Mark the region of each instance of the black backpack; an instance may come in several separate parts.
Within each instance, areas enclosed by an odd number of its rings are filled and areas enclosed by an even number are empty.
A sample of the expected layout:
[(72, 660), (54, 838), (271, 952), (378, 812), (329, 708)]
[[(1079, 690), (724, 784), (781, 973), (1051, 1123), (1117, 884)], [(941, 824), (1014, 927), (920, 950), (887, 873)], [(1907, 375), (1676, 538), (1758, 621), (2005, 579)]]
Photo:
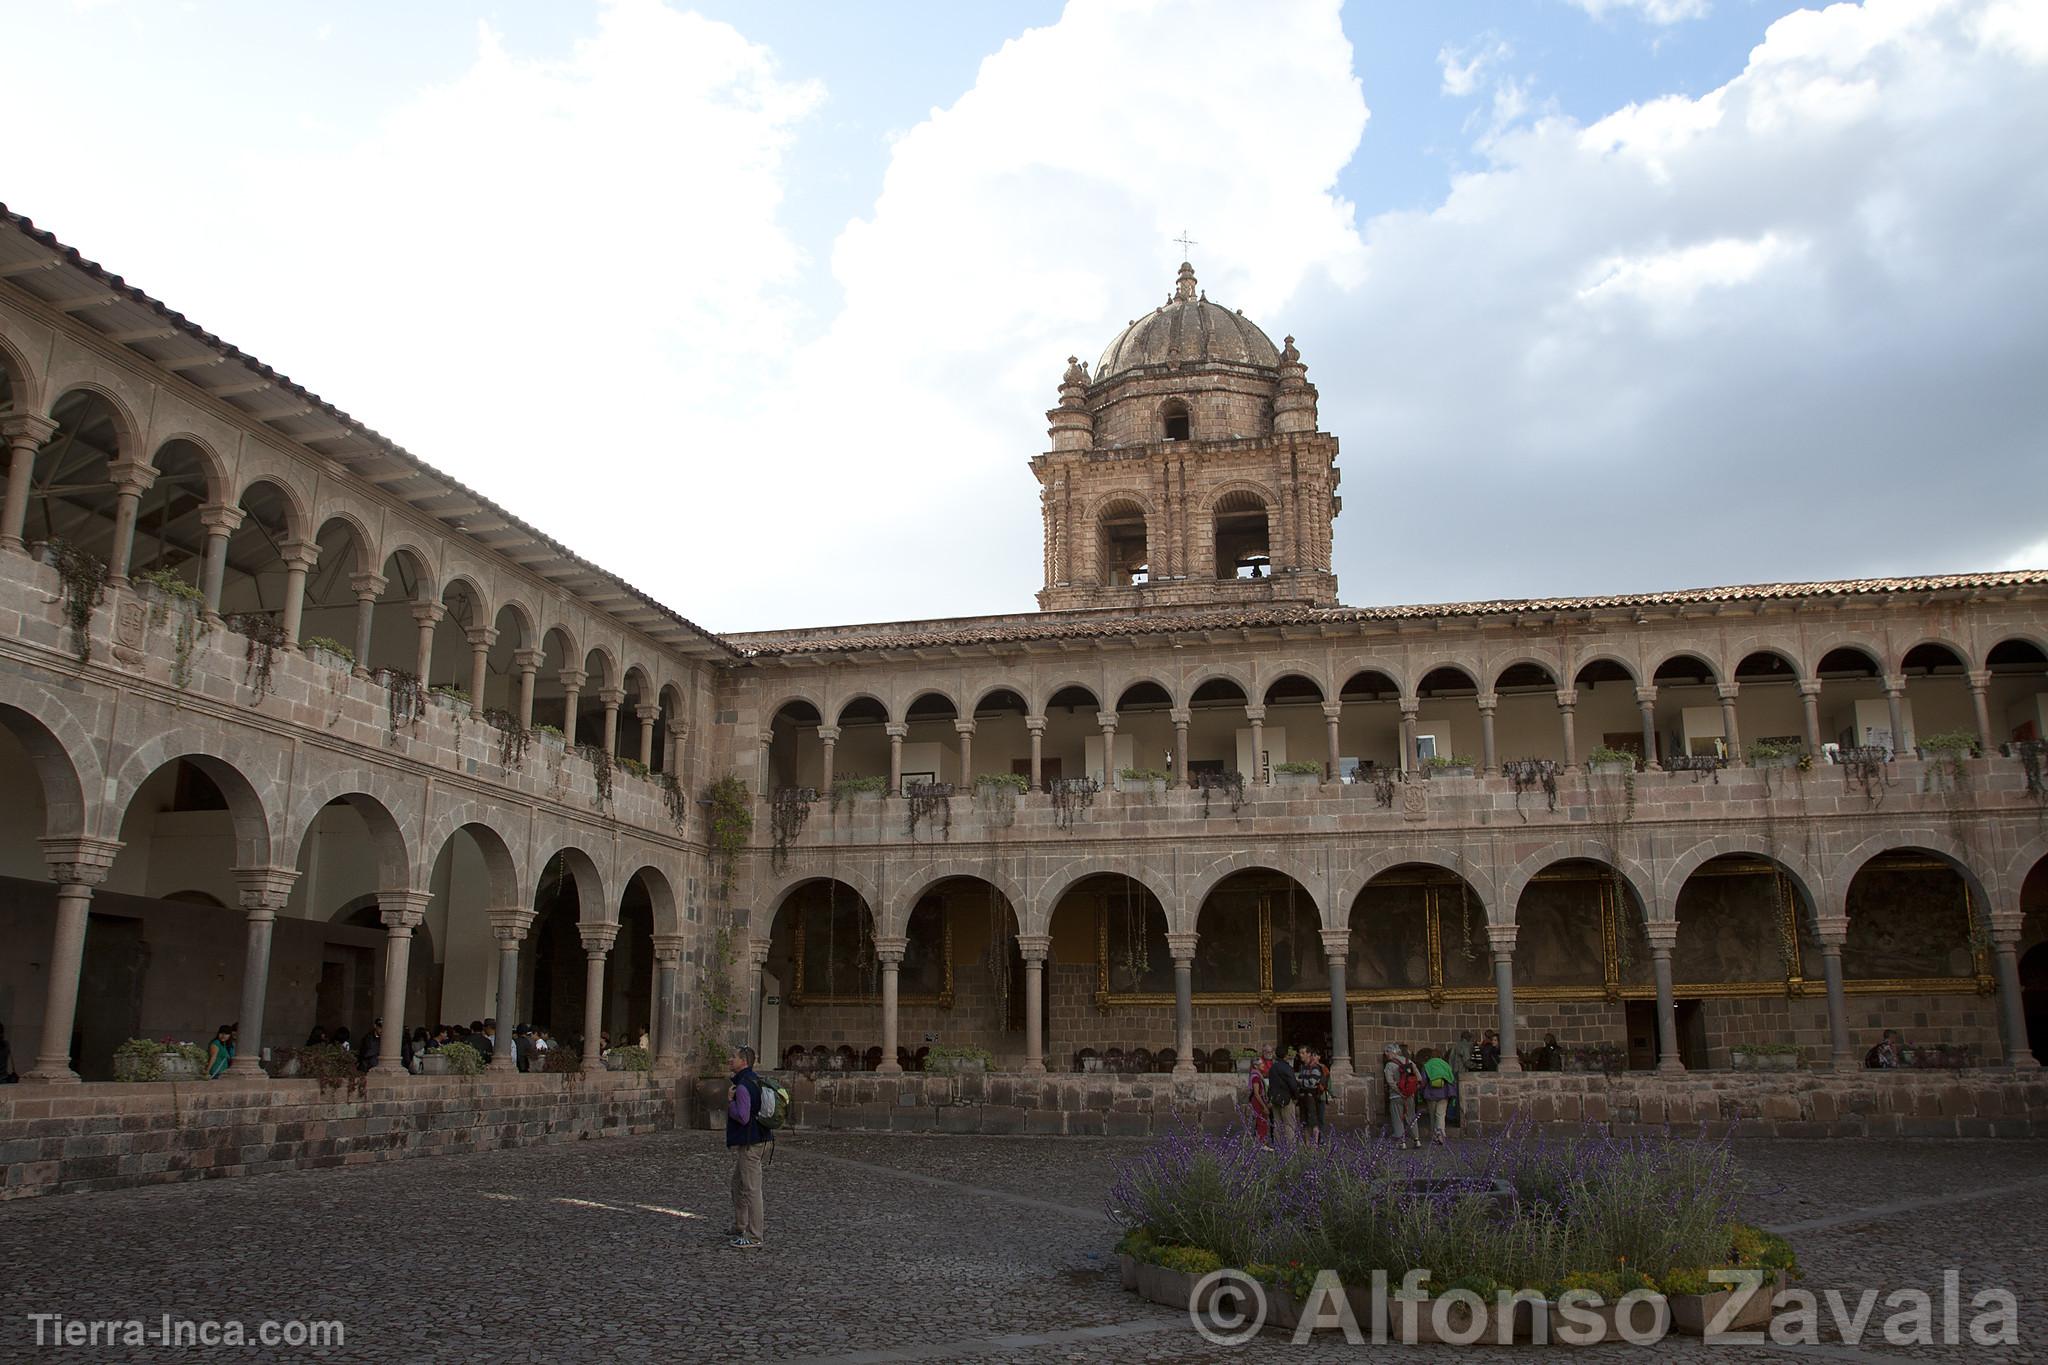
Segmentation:
[(1294, 1102), (1300, 1093), (1299, 1080), (1291, 1067), (1282, 1061), (1276, 1063), (1267, 1075), (1267, 1101), (1269, 1108), (1275, 1108)]

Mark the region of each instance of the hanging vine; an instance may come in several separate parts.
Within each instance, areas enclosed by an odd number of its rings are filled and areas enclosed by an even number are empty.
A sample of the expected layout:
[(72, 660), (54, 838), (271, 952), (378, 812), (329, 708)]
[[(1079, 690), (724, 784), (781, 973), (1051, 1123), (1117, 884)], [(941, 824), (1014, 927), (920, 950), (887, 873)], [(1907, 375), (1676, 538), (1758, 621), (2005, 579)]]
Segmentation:
[(1463, 958), (1469, 963), (1479, 961), (1480, 955), (1475, 934), (1469, 885), (1461, 875), (1459, 880), (1460, 914), (1462, 942), (1461, 949)]
[(1615, 952), (1618, 967), (1624, 974), (1633, 966), (1633, 932), (1636, 917), (1633, 911), (1627, 883), (1620, 870), (1623, 838), (1634, 816), (1636, 773), (1632, 768), (1622, 772), (1594, 775), (1589, 778), (1595, 815), (1605, 835), (1609, 854), (1609, 872), (1615, 899), (1614, 911), (1616, 918)]
[(771, 800), (771, 869), (779, 872), (788, 865), (788, 847), (798, 838), (810, 815), (812, 804), (819, 798), (815, 788), (779, 788)]
[(1055, 780), (1049, 787), (1055, 814), (1056, 828), (1071, 829), (1079, 818), (1090, 808), (1100, 787), (1092, 778), (1066, 778)]
[(653, 780), (662, 795), (667, 812), (675, 829), (680, 833), (684, 831), (687, 819), (687, 802), (680, 780), (673, 772), (664, 771), (654, 775)]
[(753, 828), (752, 797), (746, 785), (736, 775), (728, 773), (712, 782), (706, 789), (706, 801), (710, 809), (710, 838), (716, 860), (718, 876), (715, 893), (722, 898), (730, 893), (736, 876), (737, 860), (749, 843)]
[(60, 579), (60, 592), (56, 601), (62, 603), (67, 624), (71, 632), (73, 651), (81, 664), (89, 661), (91, 648), (90, 627), (95, 613), (104, 600), (107, 576), (107, 565), (92, 554), (61, 540), (52, 540), (49, 545), (54, 552), (54, 564)]
[(1840, 750), (1835, 761), (1844, 769), (1844, 788), (1853, 787), (1861, 791), (1869, 805), (1874, 808), (1882, 804), (1884, 791), (1893, 784), (1888, 771), (1889, 751), (1882, 746), (1859, 746)]
[(995, 1018), (1008, 1020), (1013, 984), (1012, 977), (1011, 948), (1014, 941), (1011, 931), (1011, 917), (1008, 907), (993, 893), (988, 896), (989, 926), (985, 963), (996, 1005)]
[(284, 645), (283, 629), (275, 618), (262, 614), (242, 614), (228, 619), (229, 629), (245, 637), (245, 667), (244, 684), (252, 690), (251, 706), (259, 704), (272, 689), (275, 658)]
[(736, 1010), (732, 980), (736, 954), (735, 936), (730, 926), (721, 923), (716, 929), (700, 960), (699, 1009), (696, 1028), (700, 1071), (706, 1076), (721, 1076), (726, 1071), (729, 1025)]
[(913, 842), (917, 840), (919, 824), (938, 819), (943, 839), (950, 841), (952, 784), (934, 782), (908, 785), (904, 790), (908, 816), (907, 835)]
[(1209, 818), (1211, 796), (1219, 791), (1228, 794), (1230, 811), (1233, 818), (1237, 817), (1244, 801), (1245, 781), (1242, 773), (1234, 771), (1206, 772), (1197, 775), (1196, 780), (1203, 799), (1203, 818)]
[(508, 775), (521, 771), (532, 739), (532, 731), (519, 725), (516, 717), (507, 711), (493, 709), (484, 713), (484, 721), (499, 730), (498, 756), (501, 767)]
[(2048, 753), (2048, 741), (2032, 740), (2013, 743), (2010, 747), (2012, 754), (2021, 762), (2027, 794), (2036, 798), (2037, 803), (2048, 799), (2048, 783), (2044, 783), (2043, 770), (2043, 756)]
[(1371, 781), (1376, 805), (1381, 809), (1389, 809), (1393, 808), (1395, 785), (1397, 778), (1396, 770), (1384, 767), (1375, 767), (1371, 772)]
[(602, 806), (611, 804), (613, 796), (614, 762), (611, 754), (600, 745), (578, 745), (578, 753), (591, 764), (598, 802)]
[(394, 669), (385, 672), (388, 722), (386, 746), (396, 747), (400, 733), (414, 728), (423, 712), (426, 698), (426, 690), (420, 677), (407, 671)]
[(1124, 934), (1125, 963), (1135, 990), (1144, 980), (1150, 965), (1147, 905), (1141, 899), (1134, 897), (1132, 882), (1127, 878), (1124, 883), (1124, 900), (1122, 921)]
[(1521, 799), (1525, 792), (1540, 788), (1545, 795), (1549, 812), (1556, 813), (1558, 797), (1557, 778), (1559, 766), (1556, 761), (1548, 759), (1521, 759), (1502, 764), (1502, 771), (1510, 780), (1515, 794), (1517, 811), (1523, 823), (1527, 823), (1527, 816), (1521, 805)]

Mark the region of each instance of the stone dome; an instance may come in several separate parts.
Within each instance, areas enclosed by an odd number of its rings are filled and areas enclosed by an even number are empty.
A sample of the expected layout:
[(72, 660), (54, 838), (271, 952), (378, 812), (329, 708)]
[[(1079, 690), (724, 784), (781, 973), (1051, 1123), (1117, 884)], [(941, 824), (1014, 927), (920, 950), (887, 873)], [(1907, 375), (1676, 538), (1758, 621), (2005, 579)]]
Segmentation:
[(1278, 349), (1260, 328), (1242, 314), (1208, 301), (1199, 291), (1192, 265), (1182, 262), (1173, 296), (1159, 308), (1133, 322), (1108, 345), (1097, 367), (1094, 381), (1101, 383), (1124, 372), (1178, 362), (1184, 365), (1214, 363), (1249, 365), (1271, 369), (1281, 363)]

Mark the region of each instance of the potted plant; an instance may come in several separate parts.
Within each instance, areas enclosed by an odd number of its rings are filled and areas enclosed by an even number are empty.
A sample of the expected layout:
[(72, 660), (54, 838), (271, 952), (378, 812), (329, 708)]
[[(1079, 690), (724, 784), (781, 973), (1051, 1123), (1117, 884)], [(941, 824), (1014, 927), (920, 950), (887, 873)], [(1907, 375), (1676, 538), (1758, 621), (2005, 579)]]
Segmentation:
[(1323, 775), (1323, 764), (1301, 761), (1280, 763), (1274, 767), (1274, 785), (1284, 787), (1319, 786)]
[(1167, 789), (1168, 775), (1158, 769), (1127, 767), (1120, 770), (1118, 777), (1118, 789), (1123, 792), (1136, 794), (1163, 795)]
[(1751, 1069), (1753, 1044), (1736, 1044), (1731, 1046), (1729, 1055), (1731, 1069), (1738, 1070)]
[(1636, 756), (1630, 751), (1601, 746), (1592, 750), (1587, 759), (1588, 770), (1595, 776), (1617, 776), (1631, 774), (1636, 771)]
[(857, 807), (872, 805), (881, 801), (887, 787), (887, 779), (881, 775), (871, 776), (843, 776), (835, 778), (831, 791), (831, 805), (835, 812), (843, 804), (851, 804)]
[(466, 717), (472, 712), (472, 699), (467, 691), (450, 684), (440, 684), (430, 687), (429, 692), (431, 700), (438, 706), (456, 712), (457, 716)]
[(650, 1072), (652, 1063), (650, 1049), (637, 1045), (625, 1045), (611, 1049), (603, 1055), (607, 1070), (631, 1072)]
[(1796, 1071), (1800, 1064), (1800, 1048), (1794, 1043), (1766, 1043), (1752, 1046), (1752, 1051), (1755, 1057), (1757, 1069), (1771, 1071)]
[(1235, 1053), (1236, 1070), (1241, 1074), (1249, 1074), (1260, 1055), (1259, 1049), (1247, 1046), (1237, 1049)]
[(647, 765), (633, 758), (627, 757), (620, 757), (615, 760), (616, 766), (630, 775), (642, 780), (646, 780), (650, 777), (651, 771)]
[(1425, 776), (1430, 779), (1473, 777), (1476, 767), (1474, 760), (1468, 755), (1440, 755), (1430, 757), (1424, 764)]
[(1025, 774), (1013, 773), (982, 773), (975, 778), (974, 788), (977, 800), (992, 801), (1020, 799), (1027, 794), (1029, 783)]
[(923, 1067), (926, 1072), (937, 1073), (982, 1072), (994, 1070), (994, 1057), (985, 1049), (971, 1045), (938, 1045), (930, 1048), (925, 1057)]
[(563, 752), (566, 748), (566, 738), (562, 730), (552, 725), (542, 724), (533, 726), (529, 733), (544, 746), (558, 753)]
[(352, 649), (329, 637), (321, 636), (311, 636), (301, 641), (301, 647), (311, 661), (323, 667), (348, 671), (353, 669), (356, 659)]
[(1802, 744), (1761, 740), (1749, 745), (1746, 752), (1747, 763), (1754, 768), (1778, 769), (1805, 768), (1807, 764)]
[(207, 1063), (206, 1050), (198, 1045), (168, 1039), (158, 1040), (130, 1038), (114, 1052), (116, 1080), (130, 1082), (172, 1081), (197, 1079), (205, 1074)]

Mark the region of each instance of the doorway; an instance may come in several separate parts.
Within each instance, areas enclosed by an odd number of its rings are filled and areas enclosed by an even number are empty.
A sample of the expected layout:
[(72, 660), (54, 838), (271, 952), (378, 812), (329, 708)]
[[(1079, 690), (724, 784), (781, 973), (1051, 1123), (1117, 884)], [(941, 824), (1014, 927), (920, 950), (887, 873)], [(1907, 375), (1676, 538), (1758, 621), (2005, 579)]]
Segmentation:
[[(1656, 1032), (1656, 1002), (1652, 1000), (1626, 1001), (1626, 1028), (1628, 1044), (1628, 1070), (1654, 1070), (1659, 1062)], [(1704, 1003), (1698, 999), (1679, 999), (1674, 1002), (1674, 1020), (1680, 1062), (1688, 1071), (1703, 1069), (1708, 1065)]]
[(1315, 1048), (1326, 1061), (1334, 1055), (1332, 1048), (1331, 1014), (1327, 1007), (1314, 1008), (1286, 1008), (1277, 1011), (1279, 1051), (1283, 1054), (1290, 1047), (1307, 1046)]

